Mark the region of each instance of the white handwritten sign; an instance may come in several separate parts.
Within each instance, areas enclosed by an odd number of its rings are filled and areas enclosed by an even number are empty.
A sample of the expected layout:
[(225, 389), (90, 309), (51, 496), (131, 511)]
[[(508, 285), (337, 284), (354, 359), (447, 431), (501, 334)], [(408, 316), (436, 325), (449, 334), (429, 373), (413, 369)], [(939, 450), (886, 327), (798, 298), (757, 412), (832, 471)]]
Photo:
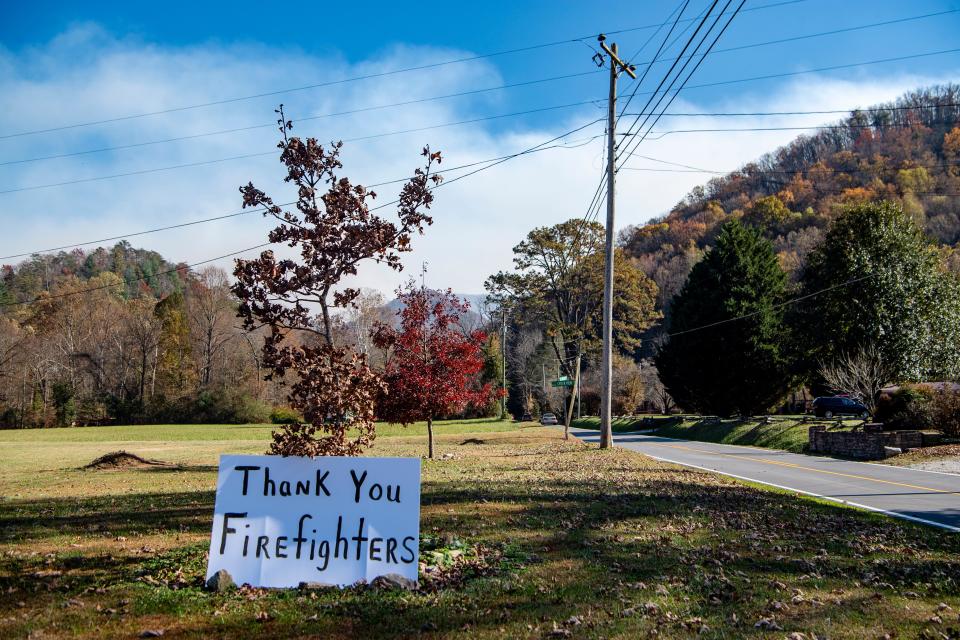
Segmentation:
[(419, 458), (365, 458), (323, 457), (313, 458), (243, 455), (221, 455), (207, 574), (208, 579), (222, 568), (228, 571), (236, 583), (262, 587), (296, 587), (302, 582), (317, 582), (343, 586), (392, 572), (417, 581), (419, 538), (420, 466)]

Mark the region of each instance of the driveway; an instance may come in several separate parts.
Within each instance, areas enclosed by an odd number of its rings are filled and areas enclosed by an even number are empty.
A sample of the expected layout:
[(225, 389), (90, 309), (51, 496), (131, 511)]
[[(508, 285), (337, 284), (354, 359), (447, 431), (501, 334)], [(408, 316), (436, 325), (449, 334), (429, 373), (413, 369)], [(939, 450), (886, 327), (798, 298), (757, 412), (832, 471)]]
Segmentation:
[[(633, 434), (614, 434), (614, 442), (618, 446), (642, 453), (656, 459), (772, 486), (822, 498), (953, 531), (960, 532), (960, 475), (790, 453), (779, 450), (679, 440), (637, 433)], [(573, 428), (570, 433), (586, 442), (599, 443), (599, 432)]]

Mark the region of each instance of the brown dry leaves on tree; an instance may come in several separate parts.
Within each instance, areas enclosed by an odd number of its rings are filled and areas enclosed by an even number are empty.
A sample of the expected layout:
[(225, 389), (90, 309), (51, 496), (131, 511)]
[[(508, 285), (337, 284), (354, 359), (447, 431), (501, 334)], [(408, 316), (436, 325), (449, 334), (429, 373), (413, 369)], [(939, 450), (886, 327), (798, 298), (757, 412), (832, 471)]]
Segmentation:
[(368, 365), (364, 357), (333, 341), (331, 309), (350, 307), (360, 294), (356, 289), (338, 288), (343, 278), (357, 274), (358, 266), (367, 259), (401, 271), (400, 254), (411, 250), (411, 237), (433, 222), (427, 213), (433, 200), (432, 190), (442, 179), (430, 170), (441, 161), (440, 153), (423, 148), (425, 163), (402, 188), (397, 204), (396, 222), (373, 214), (370, 204), (377, 194), (338, 175), (342, 143), (333, 143), (327, 149), (311, 137), (305, 140), (289, 135), (293, 123), (285, 118), (281, 104), (278, 122), (283, 138), (278, 145), (287, 174), (284, 180), (297, 188), (295, 210), (287, 210), (251, 183), (241, 188), (244, 207), (261, 207), (280, 223), (268, 234), (270, 242), (284, 244), (299, 251), (299, 259), (279, 259), (270, 249), (254, 260), (236, 260), (234, 292), (240, 300), (239, 313), (247, 329), (264, 326), (270, 329), (263, 346), (264, 360), (274, 377), (283, 378), (290, 372), (296, 379), (291, 383), (290, 403), (303, 413), (306, 424), (287, 425), (276, 431), (269, 453), (284, 455), (359, 455), (374, 439), (374, 400), (383, 388), (379, 377)]

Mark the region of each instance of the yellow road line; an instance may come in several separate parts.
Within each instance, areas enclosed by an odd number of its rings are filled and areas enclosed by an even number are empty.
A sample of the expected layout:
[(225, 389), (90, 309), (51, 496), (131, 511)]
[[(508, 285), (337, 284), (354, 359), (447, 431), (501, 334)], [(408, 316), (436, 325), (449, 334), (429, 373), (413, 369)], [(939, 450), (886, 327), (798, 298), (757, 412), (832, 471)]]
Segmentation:
[[(832, 475), (864, 480), (926, 491), (951, 495), (960, 495), (960, 491), (952, 491), (880, 479), (871, 477), (814, 468), (792, 463), (759, 458), (751, 458), (752, 461), (773, 465), (783, 466)], [(743, 460), (739, 455), (717, 452), (680, 445), (650, 442), (654, 445), (686, 450), (710, 455), (734, 457)]]

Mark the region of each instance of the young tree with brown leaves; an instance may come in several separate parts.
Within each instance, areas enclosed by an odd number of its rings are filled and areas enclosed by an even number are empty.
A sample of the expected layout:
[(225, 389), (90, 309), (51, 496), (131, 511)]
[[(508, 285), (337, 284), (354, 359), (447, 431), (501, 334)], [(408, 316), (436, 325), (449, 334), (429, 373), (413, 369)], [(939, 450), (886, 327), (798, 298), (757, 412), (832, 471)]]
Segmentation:
[(264, 361), (273, 376), (283, 378), (289, 372), (296, 376), (288, 400), (302, 413), (307, 424), (287, 425), (274, 433), (270, 453), (282, 455), (358, 455), (375, 439), (374, 401), (383, 388), (380, 378), (367, 364), (365, 357), (333, 341), (331, 309), (351, 307), (360, 291), (340, 286), (343, 278), (357, 274), (359, 264), (369, 260), (401, 271), (400, 254), (411, 250), (411, 236), (433, 222), (427, 212), (433, 200), (430, 186), (440, 184), (441, 177), (431, 171), (441, 160), (440, 154), (424, 147), (425, 167), (416, 169), (413, 176), (403, 187), (397, 203), (397, 222), (373, 214), (369, 203), (377, 194), (338, 175), (342, 142), (325, 148), (314, 139), (289, 136), (293, 123), (285, 118), (281, 104), (278, 122), (283, 138), (278, 144), (287, 174), (284, 180), (297, 188), (296, 210), (286, 210), (251, 183), (241, 188), (244, 207), (261, 207), (280, 222), (269, 234), (269, 241), (298, 249), (299, 259), (279, 258), (269, 249), (254, 260), (236, 260), (234, 292), (240, 300), (239, 314), (248, 330), (264, 325), (270, 329), (263, 346)]

